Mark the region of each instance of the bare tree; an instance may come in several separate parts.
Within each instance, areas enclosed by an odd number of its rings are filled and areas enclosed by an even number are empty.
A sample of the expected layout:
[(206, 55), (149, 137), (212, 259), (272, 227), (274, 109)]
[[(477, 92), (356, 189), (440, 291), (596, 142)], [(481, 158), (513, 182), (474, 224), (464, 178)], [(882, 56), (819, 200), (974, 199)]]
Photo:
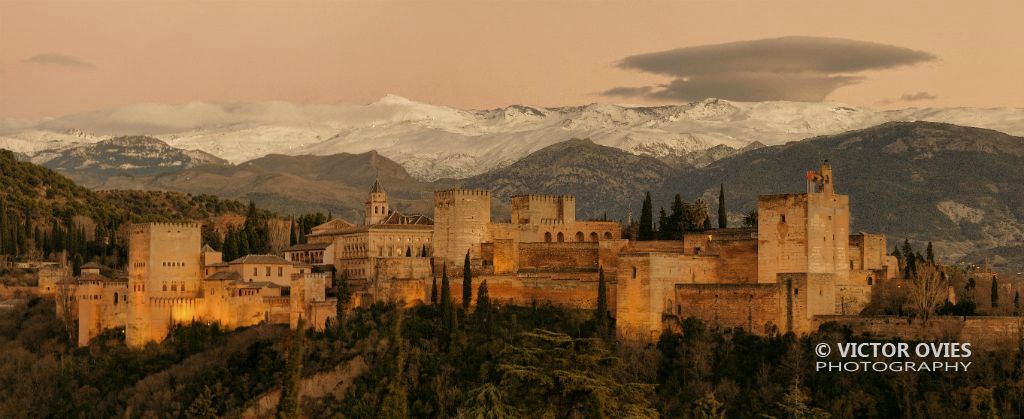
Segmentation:
[(66, 269), (60, 269), (56, 283), (55, 299), (57, 314), (64, 325), (68, 337), (68, 341), (71, 345), (75, 345), (77, 341), (77, 320), (75, 315), (76, 305), (76, 293), (77, 287), (73, 280), (70, 278)]
[(910, 291), (910, 301), (912, 306), (926, 324), (930, 316), (943, 301), (945, 296), (948, 292), (948, 286), (944, 273), (933, 264), (925, 263), (918, 267), (912, 281), (912, 285)]

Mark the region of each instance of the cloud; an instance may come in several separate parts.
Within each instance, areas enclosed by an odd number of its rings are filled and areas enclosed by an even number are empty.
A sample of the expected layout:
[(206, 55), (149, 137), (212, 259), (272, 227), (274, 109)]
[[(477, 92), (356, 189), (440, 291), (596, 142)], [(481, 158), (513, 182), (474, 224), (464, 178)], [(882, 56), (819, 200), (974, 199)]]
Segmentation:
[(604, 91), (603, 95), (692, 101), (711, 97), (742, 101), (786, 100), (803, 101), (821, 101), (839, 87), (859, 83), (864, 77), (856, 74), (866, 71), (890, 69), (935, 60), (935, 56), (929, 53), (890, 45), (837, 38), (803, 37), (784, 37), (681, 48), (626, 57), (616, 64), (620, 68), (673, 77), (668, 83), (656, 86), (617, 87)]
[(938, 99), (938, 97), (928, 92), (920, 91), (922, 92), (903, 94), (897, 98), (891, 99), (885, 99), (880, 102), (883, 104), (890, 104), (903, 102), (907, 102), (928, 101)]
[(46, 53), (42, 54), (37, 54), (22, 61), (23, 63), (54, 66), (76, 69), (92, 69), (96, 67), (92, 64), (87, 62), (77, 57), (69, 55), (57, 53)]

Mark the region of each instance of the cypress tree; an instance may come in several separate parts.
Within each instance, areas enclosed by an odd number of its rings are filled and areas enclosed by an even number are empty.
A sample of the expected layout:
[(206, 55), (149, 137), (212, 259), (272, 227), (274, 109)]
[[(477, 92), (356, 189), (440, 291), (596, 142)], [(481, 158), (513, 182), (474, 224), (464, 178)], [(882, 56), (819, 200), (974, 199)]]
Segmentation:
[(933, 246), (931, 241), (929, 241), (927, 245), (926, 252), (926, 257), (928, 262), (932, 264), (935, 264), (935, 256), (933, 250)]
[(727, 228), (727, 213), (725, 203), (724, 184), (720, 184), (720, 192), (718, 202), (718, 228)]
[(433, 277), (433, 279), (431, 288), (430, 299), (431, 305), (437, 305), (438, 301), (438, 296), (437, 294), (438, 290), (436, 273)]
[(684, 228), (684, 220), (686, 208), (686, 205), (679, 194), (676, 194), (672, 203), (668, 222), (669, 232), (666, 239), (681, 239)]
[(489, 319), (490, 305), (487, 283), (486, 278), (480, 285), (478, 289), (476, 309), (475, 313), (486, 321)]
[(302, 363), (304, 355), (304, 340), (305, 334), (304, 319), (300, 316), (296, 329), (292, 331), (290, 343), (287, 354), (280, 398), (277, 408), (276, 417), (280, 419), (300, 418), (301, 410), (300, 404), (301, 398), (301, 385)]
[(1014, 307), (1014, 315), (1020, 315), (1020, 297), (1019, 290), (1015, 290), (1015, 294), (1013, 303)]
[(670, 240), (671, 231), (670, 222), (664, 208), (660, 208), (658, 225), (657, 238), (661, 240)]
[(464, 262), (462, 294), (462, 305), (465, 310), (469, 309), (472, 296), (472, 276), (470, 262), (470, 253), (467, 251)]
[(294, 246), (294, 245), (298, 244), (297, 229), (296, 223), (293, 217), (291, 220), (289, 242), (290, 246)]
[(654, 240), (655, 237), (653, 227), (653, 213), (651, 196), (649, 192), (647, 192), (642, 205), (638, 235), (638, 240), (644, 241), (649, 240)]
[(998, 307), (999, 292), (998, 285), (998, 280), (994, 275), (992, 279), (991, 290), (991, 307), (994, 309)]
[(607, 337), (609, 329), (608, 324), (608, 308), (606, 284), (603, 268), (599, 268), (599, 276), (598, 291), (596, 309), (594, 313), (596, 329), (602, 338)]
[(446, 264), (442, 270), (441, 297), (441, 304), (442, 326), (443, 329), (448, 335), (451, 331), (452, 313), (453, 311), (448, 278), (446, 272)]

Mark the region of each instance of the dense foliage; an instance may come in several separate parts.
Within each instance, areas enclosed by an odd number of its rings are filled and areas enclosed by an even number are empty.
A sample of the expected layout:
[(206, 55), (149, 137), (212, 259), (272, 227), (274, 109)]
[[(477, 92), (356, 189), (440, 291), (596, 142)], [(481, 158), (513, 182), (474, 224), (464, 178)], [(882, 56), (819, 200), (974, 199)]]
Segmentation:
[(48, 169), (31, 163), (17, 161), (12, 152), (0, 149), (0, 248), (0, 254), (19, 256), (52, 257), (66, 251), (69, 260), (79, 266), (84, 262), (93, 260), (109, 266), (120, 266), (125, 259), (125, 239), (117, 235), (120, 227), (131, 222), (185, 221), (205, 220), (225, 213), (245, 213), (245, 205), (239, 202), (223, 200), (209, 195), (197, 195), (152, 191), (91, 191)]
[[(779, 335), (757, 336), (738, 330), (712, 330), (693, 318), (679, 321), (679, 332), (665, 332), (654, 346), (608, 341), (599, 335), (594, 314), (545, 306), (505, 307), (486, 301), (468, 312), (452, 306), (459, 323), (450, 334), (443, 332), (441, 305), (427, 305), (407, 309), (379, 304), (353, 311), (325, 331), (294, 335), (281, 326), (263, 326), (226, 333), (213, 324), (177, 327), (166, 341), (136, 351), (124, 347), (122, 331), (106, 332), (86, 348), (68, 349), (51, 301), (35, 300), (0, 314), (0, 395), (0, 417), (102, 417), (127, 416), (192, 417), (237, 416), (271, 391), (286, 390), (277, 406), (283, 417), (292, 417), (297, 406), (308, 417), (673, 417), (843, 417), (1017, 417), (1024, 407), (1024, 358), (1021, 346), (974, 352), (968, 373), (847, 373), (815, 371), (813, 346), (820, 342), (858, 342), (866, 339), (831, 324), (808, 336)], [(340, 395), (295, 399), (296, 377), (308, 378), (331, 373), (357, 359), (365, 360), (366, 369)]]

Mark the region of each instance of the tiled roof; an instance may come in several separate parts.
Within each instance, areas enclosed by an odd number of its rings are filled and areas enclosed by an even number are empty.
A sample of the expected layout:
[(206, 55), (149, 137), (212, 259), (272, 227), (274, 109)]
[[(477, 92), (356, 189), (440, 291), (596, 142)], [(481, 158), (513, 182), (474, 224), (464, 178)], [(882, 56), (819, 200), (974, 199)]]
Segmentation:
[(279, 256), (273, 255), (247, 255), (228, 262), (231, 264), (272, 264), (291, 265), (292, 263)]
[(232, 281), (241, 280), (241, 275), (236, 272), (230, 271), (222, 271), (211, 274), (205, 279), (207, 280)]
[(379, 180), (380, 179), (375, 179), (375, 181), (372, 187), (371, 188), (370, 193), (383, 193), (385, 192)]
[(101, 269), (102, 267), (98, 263), (94, 262), (89, 262), (81, 266), (82, 269)]
[(332, 243), (308, 243), (304, 244), (296, 244), (284, 250), (287, 251), (294, 251), (317, 250), (324, 250), (328, 247), (332, 245)]

